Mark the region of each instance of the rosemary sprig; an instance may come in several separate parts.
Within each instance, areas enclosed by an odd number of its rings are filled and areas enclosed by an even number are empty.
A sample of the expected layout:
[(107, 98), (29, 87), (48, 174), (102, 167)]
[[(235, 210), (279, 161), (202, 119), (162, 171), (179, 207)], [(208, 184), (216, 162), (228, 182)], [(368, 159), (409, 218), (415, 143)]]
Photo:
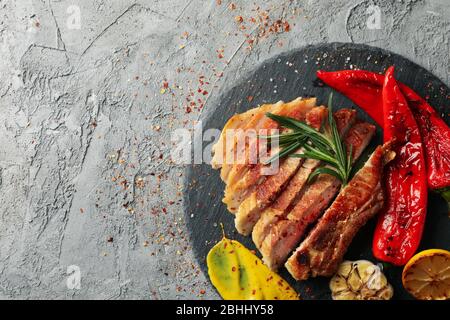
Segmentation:
[[(343, 186), (345, 186), (349, 180), (352, 169), (352, 149), (347, 153), (345, 145), (340, 136), (333, 116), (332, 107), (332, 95), (330, 95), (328, 102), (328, 125), (322, 126), (323, 132), (319, 131), (304, 123), (291, 118), (268, 113), (266, 115), (271, 119), (275, 121), (282, 127), (290, 129), (291, 132), (283, 134), (262, 137), (268, 139), (279, 139), (280, 152), (269, 159), (266, 163), (270, 163), (276, 159), (288, 156), (293, 157), (316, 159), (325, 162), (328, 166), (322, 167), (317, 169), (309, 176), (309, 181), (320, 174), (329, 174), (341, 180)], [(303, 146), (303, 153), (296, 153), (294, 152)]]

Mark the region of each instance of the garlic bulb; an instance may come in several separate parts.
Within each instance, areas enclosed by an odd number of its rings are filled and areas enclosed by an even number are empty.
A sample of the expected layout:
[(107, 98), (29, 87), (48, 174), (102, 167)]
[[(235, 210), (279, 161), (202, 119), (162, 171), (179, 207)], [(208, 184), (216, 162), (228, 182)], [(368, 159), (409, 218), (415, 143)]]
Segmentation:
[(393, 294), (393, 289), (382, 272), (379, 267), (375, 265), (371, 262), (366, 260), (360, 260), (356, 261), (344, 261), (340, 266), (337, 272), (330, 281), (330, 288), (333, 300), (388, 300), (392, 298)]

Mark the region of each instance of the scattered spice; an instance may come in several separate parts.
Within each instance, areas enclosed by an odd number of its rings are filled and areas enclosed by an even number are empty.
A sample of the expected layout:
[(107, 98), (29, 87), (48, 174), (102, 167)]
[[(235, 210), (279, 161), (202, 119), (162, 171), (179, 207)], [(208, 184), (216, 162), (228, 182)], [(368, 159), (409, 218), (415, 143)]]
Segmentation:
[[(123, 205), (123, 210), (135, 215), (133, 219), (146, 219), (144, 223), (158, 224), (155, 230), (146, 234), (141, 246), (153, 248), (148, 253), (149, 257), (164, 254), (167, 246), (176, 246), (173, 252), (184, 257), (185, 250), (189, 250), (188, 239), (181, 227), (183, 219), (175, 215), (182, 202), (182, 187), (179, 182), (180, 172), (146, 172), (144, 168), (149, 168), (146, 161), (160, 163), (166, 162), (171, 165), (168, 154), (171, 146), (170, 142), (155, 149), (146, 142), (149, 137), (139, 137), (128, 147), (127, 154), (117, 150), (105, 156), (112, 171), (106, 182), (115, 186), (112, 190)], [(149, 136), (163, 136), (159, 133), (167, 118), (169, 130), (177, 126), (188, 127), (195, 123), (196, 113), (201, 111), (212, 92), (217, 91), (218, 82), (223, 76), (229, 62), (225, 57), (225, 52), (232, 58), (234, 48), (225, 47), (225, 44), (217, 44), (215, 57), (210, 60), (196, 56), (191, 64), (181, 64), (176, 66), (173, 73), (180, 79), (188, 79), (180, 85), (173, 78), (161, 79), (155, 83), (156, 89), (152, 88), (152, 79), (143, 74), (130, 76), (130, 79), (141, 85), (144, 92), (139, 92), (139, 96), (148, 98), (150, 104), (153, 95), (161, 94), (165, 104), (149, 107), (144, 113), (145, 127), (150, 129)], [(223, 14), (227, 15), (235, 30), (227, 33), (227, 37), (239, 37), (238, 42), (244, 41), (243, 50), (251, 50), (265, 39), (276, 33), (289, 32), (295, 24), (291, 22), (292, 17), (289, 10), (284, 11), (283, 16), (278, 16), (272, 8), (261, 9), (256, 3), (251, 11), (240, 12), (241, 8), (234, 3), (216, 0), (217, 5), (225, 4), (227, 9)], [(103, 203), (110, 195), (98, 193), (94, 212), (104, 219), (111, 219), (107, 208)], [(172, 50), (185, 49), (185, 54), (189, 50), (187, 38), (196, 40), (197, 34), (182, 30), (178, 36), (178, 42)], [(175, 183), (173, 198), (163, 193), (160, 186), (165, 183)], [(141, 54), (149, 66), (155, 66), (158, 57), (151, 57), (149, 52)], [(200, 273), (198, 266), (189, 262), (187, 270), (194, 276)], [(185, 119), (177, 119), (174, 115), (177, 109), (185, 112)], [(149, 205), (149, 195), (159, 197), (156, 205)], [(201, 287), (200, 282), (198, 288), (188, 289), (194, 294), (205, 294), (205, 290), (196, 291)], [(254, 102), (254, 96), (247, 96), (247, 102)], [(161, 116), (155, 112), (164, 113), (164, 120), (155, 118)], [(97, 124), (95, 120), (90, 123), (94, 128)], [(236, 265), (234, 276), (240, 271)], [(176, 291), (183, 291), (182, 287), (177, 287)], [(108, 242), (113, 241), (112, 237), (108, 237)], [(258, 262), (251, 261), (254, 267)], [(137, 175), (144, 174), (146, 179)], [(80, 212), (84, 214), (84, 209), (80, 208)], [(165, 203), (167, 208), (161, 207)], [(260, 294), (258, 289), (256, 295)]]
[(135, 182), (136, 187), (140, 189), (143, 189), (145, 185), (144, 179), (142, 177), (138, 177)]

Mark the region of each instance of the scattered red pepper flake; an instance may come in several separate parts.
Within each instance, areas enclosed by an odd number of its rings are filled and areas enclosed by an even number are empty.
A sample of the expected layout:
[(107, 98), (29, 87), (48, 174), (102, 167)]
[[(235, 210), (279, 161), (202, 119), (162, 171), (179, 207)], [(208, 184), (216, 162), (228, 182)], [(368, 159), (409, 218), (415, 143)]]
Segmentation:
[(235, 21), (238, 23), (242, 23), (243, 21), (243, 17), (239, 15), (235, 17)]

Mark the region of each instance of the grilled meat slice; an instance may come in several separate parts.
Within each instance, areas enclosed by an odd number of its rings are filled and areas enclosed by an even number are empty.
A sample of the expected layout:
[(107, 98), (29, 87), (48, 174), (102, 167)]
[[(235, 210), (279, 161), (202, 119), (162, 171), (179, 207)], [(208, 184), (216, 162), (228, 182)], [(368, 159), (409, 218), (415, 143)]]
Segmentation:
[(313, 159), (306, 159), (297, 172), (290, 181), (285, 189), (271, 206), (262, 211), (260, 218), (255, 225), (252, 234), (252, 238), (257, 248), (261, 250), (262, 244), (264, 240), (271, 231), (272, 227), (279, 221), (285, 218), (293, 204), (304, 194), (306, 182), (309, 176), (314, 170), (320, 166), (320, 161)]
[[(304, 187), (310, 174), (322, 163), (320, 161), (313, 159), (306, 159), (295, 175), (294, 175), (285, 189), (278, 197), (272, 205), (261, 213), (261, 217), (256, 224), (252, 233), (253, 240), (257, 248), (260, 249), (263, 241), (270, 231), (272, 224), (279, 220), (287, 214), (287, 210), (291, 208), (294, 203), (301, 197), (304, 191)], [(356, 111), (348, 109), (342, 109), (335, 112), (334, 116), (341, 136), (345, 134), (348, 127), (352, 125), (356, 119)]]
[[(301, 165), (303, 161), (298, 158), (288, 158), (283, 161), (277, 174), (270, 176), (253, 191), (241, 204), (235, 218), (235, 226), (239, 233), (246, 235), (250, 234), (254, 226), (259, 219), (262, 211), (270, 205), (283, 190), (283, 189)], [(335, 115), (338, 128), (341, 132), (346, 132), (356, 118), (355, 112), (348, 109), (340, 109)]]
[[(211, 161), (211, 165), (213, 169), (220, 169), (225, 161), (227, 152), (232, 153), (234, 147), (234, 143), (227, 142), (227, 135), (226, 133), (230, 130), (235, 130), (242, 129), (250, 120), (255, 114), (260, 112), (267, 107), (263, 106), (260, 108), (254, 108), (240, 114), (236, 114), (231, 117), (227, 122), (221, 132), (218, 142), (212, 147), (213, 155)], [(275, 106), (274, 104), (269, 106)]]
[[(305, 188), (299, 198), (297, 203), (288, 211), (274, 215), (271, 211), (261, 220), (261, 224), (258, 228), (260, 233), (254, 236), (254, 239), (258, 237), (260, 242), (258, 247), (262, 254), (264, 262), (271, 268), (275, 270), (283, 263), (298, 244), (303, 237), (306, 230), (311, 224), (315, 223), (320, 216), (339, 190), (341, 183), (336, 177), (329, 175), (323, 174), (318, 176), (316, 180)], [(359, 157), (370, 141), (375, 131), (375, 127), (367, 123), (356, 123), (349, 131), (345, 139), (347, 150), (351, 147), (353, 151), (353, 162)], [(305, 177), (309, 176), (311, 170), (302, 168)]]
[[(264, 129), (267, 130), (276, 129), (279, 127), (277, 123), (271, 119), (265, 116), (265, 112), (271, 112), (275, 114), (291, 117), (303, 122), (307, 113), (315, 106), (316, 100), (315, 98), (306, 99), (298, 98), (288, 103), (279, 102), (275, 108), (269, 108), (269, 110), (262, 108), (262, 115), (260, 112), (253, 117), (241, 133), (245, 137), (248, 132), (247, 130), (253, 130), (255, 134)], [(242, 139), (239, 142), (237, 138), (235, 140), (235, 162), (229, 165), (230, 161), (228, 158), (222, 167), (221, 174), (221, 178), (225, 181), (227, 186), (231, 186), (242, 178), (251, 165), (252, 160), (256, 163), (256, 157), (257, 155), (255, 151), (259, 149), (258, 143), (258, 139)]]
[(382, 208), (384, 200), (381, 184), (382, 180), (382, 173), (384, 164), (391, 160), (394, 155), (390, 150), (389, 144), (376, 149), (364, 166), (347, 185), (340, 192), (336, 199), (311, 232), (285, 264), (287, 269), (296, 280), (304, 280), (312, 276), (332, 276), (336, 271), (352, 240), (360, 228)]
[[(225, 189), (225, 194), (223, 200), (230, 212), (235, 213), (244, 199), (256, 189), (267, 177), (264, 172), (270, 172), (269, 167), (272, 165), (264, 165), (260, 162), (255, 165), (249, 166), (241, 179), (234, 184), (228, 184)], [(327, 109), (321, 105), (320, 107), (315, 107), (306, 114), (306, 122), (310, 125), (318, 129), (319, 129), (327, 113)], [(301, 159), (295, 159), (295, 161), (291, 161), (285, 164), (280, 164), (285, 174), (287, 169), (291, 171), (296, 169), (295, 164), (304, 161)], [(275, 150), (271, 150), (271, 154), (276, 154), (280, 149)], [(291, 166), (288, 166), (290, 162)], [(278, 167), (273, 169), (279, 169)]]
[[(306, 170), (301, 172), (299, 170), (294, 177), (290, 180), (288, 185), (285, 189), (271, 206), (274, 209), (282, 211), (286, 210), (289, 206), (300, 193), (309, 175), (309, 173), (306, 174)], [(356, 111), (348, 109), (342, 109), (335, 112), (334, 116), (336, 120), (337, 128), (341, 135), (344, 135), (349, 127), (353, 125), (353, 124), (356, 119)], [(306, 159), (303, 164), (302, 167), (306, 169), (310, 172), (317, 168), (320, 163), (319, 161), (312, 159)]]
[(234, 132), (228, 133), (233, 128), (228, 128), (228, 130), (222, 130), (221, 137), (223, 136), (223, 141), (222, 145), (218, 144), (214, 145), (215, 155), (219, 156), (221, 146), (223, 151), (223, 158), (217, 158), (222, 161), (221, 170), (221, 179), (225, 182), (227, 182), (228, 177), (236, 158), (243, 152), (242, 147), (244, 146), (238, 145), (238, 133), (253, 129), (258, 130), (262, 128), (267, 122), (265, 115), (266, 112), (272, 112), (276, 113), (281, 111), (284, 105), (282, 101), (280, 101), (275, 104), (262, 105), (258, 108), (253, 108), (248, 119), (247, 116), (242, 117), (243, 123)]

